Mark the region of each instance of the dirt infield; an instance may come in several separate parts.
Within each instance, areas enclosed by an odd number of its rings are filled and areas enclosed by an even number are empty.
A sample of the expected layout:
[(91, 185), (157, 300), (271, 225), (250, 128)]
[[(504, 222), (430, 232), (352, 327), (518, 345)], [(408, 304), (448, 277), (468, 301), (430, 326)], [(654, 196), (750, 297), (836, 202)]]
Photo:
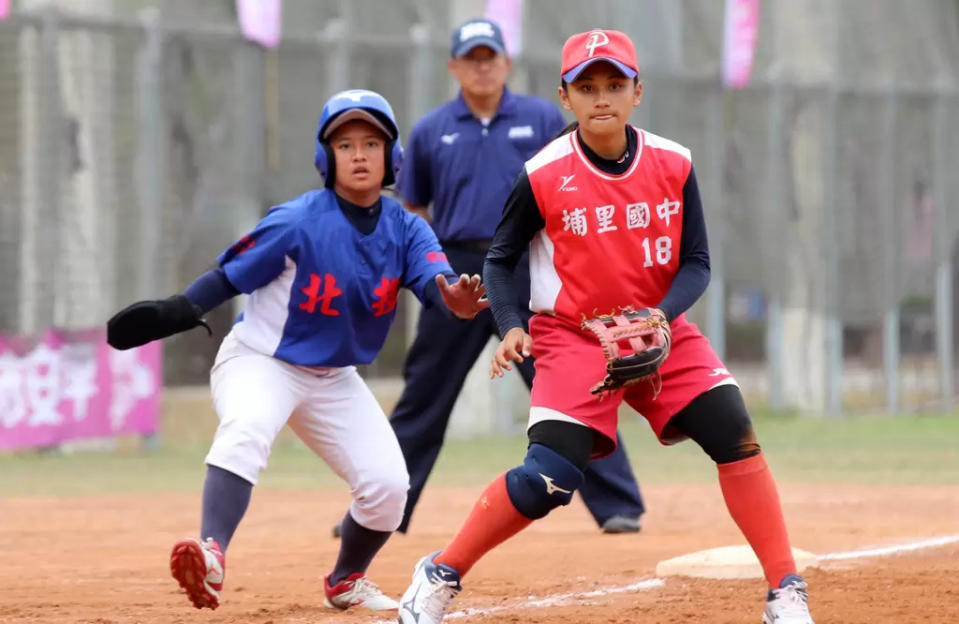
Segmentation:
[[(194, 610), (169, 575), (166, 558), (173, 540), (197, 531), (200, 493), (136, 497), (0, 500), (0, 622), (113, 624), (136, 622), (173, 624), (188, 622), (278, 624), (301, 622), (378, 622), (392, 618), (361, 613), (330, 612), (322, 607), (321, 578), (331, 568), (338, 544), (329, 532), (346, 507), (348, 496), (333, 492), (272, 491), (256, 491), (249, 513), (229, 550), (223, 606), (215, 612)], [(653, 577), (656, 562), (662, 559), (708, 547), (741, 543), (738, 531), (726, 515), (717, 485), (652, 486), (644, 490), (651, 510), (640, 535), (601, 536), (579, 501), (557, 512), (490, 554), (470, 574), (455, 609), (479, 609), (454, 621), (524, 623), (759, 623), (765, 587), (761, 581), (709, 581), (672, 577), (649, 589), (622, 589)], [(959, 485), (918, 487), (818, 486), (784, 484), (783, 499), (795, 546), (823, 555), (959, 534)], [(807, 573), (816, 624), (959, 622), (959, 544), (882, 556), (833, 561)], [(395, 536), (374, 563), (369, 576), (394, 596), (403, 591), (416, 558), (443, 545), (465, 515), (478, 489), (428, 487), (408, 536)]]

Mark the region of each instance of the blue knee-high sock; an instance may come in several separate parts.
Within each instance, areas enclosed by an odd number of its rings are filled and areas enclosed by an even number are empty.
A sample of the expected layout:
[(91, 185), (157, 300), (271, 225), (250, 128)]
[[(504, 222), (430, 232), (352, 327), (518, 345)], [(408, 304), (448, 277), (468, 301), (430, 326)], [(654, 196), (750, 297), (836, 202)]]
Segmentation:
[(392, 533), (387, 531), (375, 531), (359, 525), (348, 511), (341, 524), (341, 545), (335, 567), (330, 576), (330, 585), (334, 586), (338, 583), (354, 573), (365, 573), (376, 553), (385, 545)]
[(201, 534), (201, 539), (212, 538), (219, 544), (221, 551), (225, 553), (230, 541), (250, 502), (253, 485), (244, 479), (233, 473), (215, 466), (208, 466), (203, 492)]

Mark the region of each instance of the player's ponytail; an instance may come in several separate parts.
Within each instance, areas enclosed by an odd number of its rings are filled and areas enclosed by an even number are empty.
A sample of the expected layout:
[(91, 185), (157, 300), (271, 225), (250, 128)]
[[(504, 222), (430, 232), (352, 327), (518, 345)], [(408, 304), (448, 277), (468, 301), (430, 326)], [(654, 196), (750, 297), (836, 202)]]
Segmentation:
[(551, 140), (555, 140), (555, 139), (570, 133), (576, 130), (579, 125), (579, 121), (573, 121), (556, 134)]

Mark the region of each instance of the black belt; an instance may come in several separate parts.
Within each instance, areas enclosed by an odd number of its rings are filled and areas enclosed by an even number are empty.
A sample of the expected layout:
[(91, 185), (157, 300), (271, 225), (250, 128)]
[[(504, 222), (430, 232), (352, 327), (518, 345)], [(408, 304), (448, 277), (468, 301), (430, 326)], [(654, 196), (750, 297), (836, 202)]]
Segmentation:
[(445, 249), (463, 249), (487, 252), (491, 246), (492, 240), (490, 239), (480, 239), (478, 240), (457, 240), (441, 241), (441, 246)]

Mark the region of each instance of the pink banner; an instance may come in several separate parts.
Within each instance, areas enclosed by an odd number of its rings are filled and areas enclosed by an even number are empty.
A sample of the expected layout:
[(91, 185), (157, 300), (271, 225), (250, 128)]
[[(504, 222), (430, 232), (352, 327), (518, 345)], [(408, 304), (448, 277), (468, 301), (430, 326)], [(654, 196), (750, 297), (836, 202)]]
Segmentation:
[(523, 9), (522, 0), (487, 0), (484, 16), (499, 25), (504, 37), (508, 55), (512, 57), (518, 56), (522, 49), (522, 17)]
[(236, 4), (241, 30), (243, 34), (247, 39), (255, 42), (267, 48), (276, 48), (281, 40), (282, 22), (282, 0), (237, 0)]
[(745, 88), (749, 83), (752, 71), (760, 17), (760, 0), (726, 0), (724, 24), (723, 73), (723, 84), (730, 88)]
[(11, 7), (11, 0), (0, 0), (0, 20), (4, 19), (9, 15)]
[(0, 450), (54, 445), (68, 440), (155, 432), (157, 428), (162, 375), (161, 343), (157, 341), (128, 351), (116, 351), (105, 343), (103, 331), (69, 332), (51, 330), (39, 341), (28, 345), (21, 339), (0, 333)]

